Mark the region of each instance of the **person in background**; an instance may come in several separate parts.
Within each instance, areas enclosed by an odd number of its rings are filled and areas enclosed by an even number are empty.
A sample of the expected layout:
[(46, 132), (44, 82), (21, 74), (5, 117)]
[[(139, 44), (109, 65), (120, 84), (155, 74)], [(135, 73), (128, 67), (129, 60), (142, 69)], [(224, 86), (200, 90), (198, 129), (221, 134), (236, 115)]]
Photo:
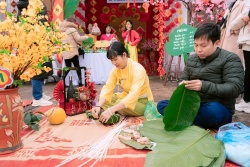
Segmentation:
[[(42, 73), (31, 78), (32, 92), (33, 99), (32, 106), (48, 106), (53, 104), (53, 103), (49, 101), (52, 97), (48, 96), (47, 95), (43, 93), (43, 84), (44, 80), (48, 78), (48, 76), (52, 75), (53, 71), (53, 70), (47, 73), (46, 71), (42, 70)], [(18, 13), (17, 17), (17, 21), (19, 21), (19, 16), (21, 16), (21, 13), (23, 9), (28, 7), (29, 3), (29, 1), (27, 0), (19, 0), (17, 3)], [(43, 1), (43, 5), (44, 7), (39, 14), (40, 15), (46, 16), (47, 14), (47, 9), (45, 4)], [(52, 68), (52, 61), (51, 61), (44, 63), (43, 66), (44, 66)], [(40, 19), (42, 20), (38, 20), (42, 23), (46, 23), (48, 21), (44, 18)]]
[[(93, 38), (93, 45), (95, 45), (95, 43), (97, 40), (97, 36), (99, 36), (101, 34), (100, 29), (98, 27), (97, 23), (91, 24), (90, 22), (87, 26), (86, 33), (89, 37)], [(93, 29), (99, 30), (100, 31), (93, 31)], [(94, 50), (96, 50), (96, 48), (97, 47), (93, 46)]]
[[(114, 41), (111, 45), (107, 52), (107, 58), (111, 60), (112, 64), (115, 66), (110, 73), (110, 74), (106, 83), (103, 87), (101, 91), (98, 103), (92, 109), (92, 115), (96, 118), (98, 118), (98, 114), (102, 108), (105, 111), (100, 115), (99, 120), (104, 123), (108, 121), (109, 119), (116, 111), (122, 115), (135, 116), (140, 116), (144, 115), (145, 106), (149, 101), (153, 100), (153, 96), (150, 87), (149, 83), (149, 79), (143, 66), (137, 62), (129, 58), (128, 52), (125, 48), (124, 44), (118, 41)], [(120, 85), (123, 91), (115, 93), (116, 85), (118, 90)]]
[[(71, 17), (62, 22), (61, 24), (60, 22), (59, 28), (61, 32), (65, 32), (67, 35), (67, 37), (63, 40), (63, 44), (70, 44), (71, 50), (62, 52), (62, 56), (65, 62), (65, 64), (67, 67), (71, 67), (73, 62), (74, 67), (80, 67), (79, 62), (78, 55), (79, 57), (78, 47), (81, 43), (83, 41), (87, 39), (88, 37), (87, 35), (81, 36), (80, 35), (78, 31), (78, 26), (74, 23), (76, 22), (75, 18)], [(82, 77), (81, 70), (77, 70), (77, 74), (79, 79), (79, 86), (82, 86)], [(66, 77), (69, 72), (70, 71), (66, 71), (65, 76)]]
[(130, 58), (137, 62), (138, 62), (138, 58), (137, 45), (138, 45), (140, 41), (140, 37), (138, 33), (134, 30), (133, 29), (133, 24), (131, 20), (127, 20), (126, 22), (126, 26), (124, 31), (122, 32), (122, 36), (124, 40), (126, 49), (127, 49), (129, 54)]
[(105, 40), (110, 41), (114, 39), (117, 39), (117, 36), (115, 34), (111, 34), (112, 28), (110, 25), (105, 25), (103, 33), (100, 38), (100, 40)]
[[(218, 25), (210, 23), (205, 23), (198, 28), (194, 35), (194, 47), (195, 53), (190, 55), (180, 79), (187, 89), (199, 92), (201, 103), (196, 117), (193, 124), (204, 128), (218, 128), (224, 124), (231, 123), (234, 112), (236, 98), (241, 94), (244, 76), (244, 69), (240, 59), (236, 54), (225, 50), (218, 47), (220, 42), (220, 28)], [(164, 109), (168, 104), (168, 100), (164, 100), (157, 103), (157, 110), (164, 116)]]
[(231, 26), (232, 30), (239, 31), (239, 34), (237, 42), (239, 47), (243, 50), (243, 53), (245, 61), (245, 68), (244, 87), (244, 94), (243, 98), (239, 103), (235, 105), (235, 109), (239, 111), (243, 111), (247, 113), (250, 113), (250, 18), (250, 1), (244, 1), (244, 8), (241, 13), (242, 14), (239, 14), (237, 18), (232, 22)]
[(239, 50), (238, 46), (237, 41), (239, 33), (239, 30), (232, 30), (231, 25), (231, 24), (242, 11), (243, 9), (244, 4), (244, 0), (236, 0), (230, 4), (224, 17), (225, 17), (224, 23), (221, 26), (221, 31), (223, 32), (221, 38), (221, 48), (234, 53), (238, 55), (239, 56), (241, 60), (243, 65), (244, 65), (244, 61), (243, 52), (240, 48)]

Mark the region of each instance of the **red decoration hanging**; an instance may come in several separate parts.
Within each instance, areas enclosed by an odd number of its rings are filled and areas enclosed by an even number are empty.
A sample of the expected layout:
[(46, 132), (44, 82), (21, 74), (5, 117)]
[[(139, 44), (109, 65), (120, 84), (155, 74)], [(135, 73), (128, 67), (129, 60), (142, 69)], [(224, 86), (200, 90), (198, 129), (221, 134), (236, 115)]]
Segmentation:
[(179, 8), (181, 8), (181, 3), (179, 2), (175, 2), (174, 7), (178, 9)]

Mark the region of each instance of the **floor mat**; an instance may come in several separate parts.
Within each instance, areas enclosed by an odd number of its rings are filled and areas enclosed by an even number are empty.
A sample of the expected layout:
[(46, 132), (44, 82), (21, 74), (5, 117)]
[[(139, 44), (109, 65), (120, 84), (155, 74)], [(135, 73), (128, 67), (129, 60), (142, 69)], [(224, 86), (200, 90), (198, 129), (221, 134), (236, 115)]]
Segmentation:
[(23, 107), (24, 107), (28, 106), (32, 104), (32, 100), (23, 100)]

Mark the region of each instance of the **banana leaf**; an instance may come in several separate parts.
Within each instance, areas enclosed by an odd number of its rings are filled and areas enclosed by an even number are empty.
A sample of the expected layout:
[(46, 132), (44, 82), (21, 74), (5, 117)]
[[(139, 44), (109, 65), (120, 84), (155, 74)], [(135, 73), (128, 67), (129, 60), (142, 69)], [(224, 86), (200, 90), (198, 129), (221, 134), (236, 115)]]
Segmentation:
[(64, 0), (64, 19), (68, 19), (69, 18), (73, 15), (77, 8), (80, 0)]
[[(119, 139), (121, 142), (136, 149), (152, 149), (150, 148), (154, 147), (154, 144), (156, 143), (150, 142), (149, 144), (145, 145), (141, 144), (136, 141), (132, 139), (132, 140)], [(127, 134), (128, 136), (128, 133), (127, 133), (122, 130), (120, 133), (120, 135)]]
[(173, 94), (170, 99), (169, 102), (168, 106), (164, 109), (164, 116), (163, 121), (165, 125), (165, 130), (168, 131), (179, 131), (191, 125), (192, 125), (193, 121), (194, 121), (200, 106), (200, 98), (198, 92), (186, 89), (184, 84), (181, 84), (173, 93)]
[(187, 167), (206, 166), (220, 167), (224, 166), (225, 161), (226, 157), (224, 151), (224, 146), (222, 142), (216, 139), (206, 130), (200, 128), (196, 126), (190, 126), (181, 131), (164, 131), (164, 123), (160, 120), (154, 120), (152, 121), (145, 121), (143, 125), (139, 130), (142, 135), (147, 137), (151, 140), (157, 143), (153, 151), (147, 154), (144, 166), (147, 167), (157, 166), (158, 167), (178, 167), (183, 166)]

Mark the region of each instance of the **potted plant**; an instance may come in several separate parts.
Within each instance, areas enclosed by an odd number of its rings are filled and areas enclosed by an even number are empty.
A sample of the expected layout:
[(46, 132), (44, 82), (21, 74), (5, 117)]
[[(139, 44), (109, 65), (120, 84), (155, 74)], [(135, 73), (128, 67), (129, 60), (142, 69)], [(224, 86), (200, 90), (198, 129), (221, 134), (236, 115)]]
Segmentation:
[(158, 49), (158, 45), (156, 41), (157, 40), (151, 39), (146, 39), (142, 44), (141, 49), (145, 51), (148, 51), (149, 53), (149, 57), (150, 61), (154, 62), (155, 60), (155, 53)]
[(63, 49), (61, 41), (65, 34), (61, 34), (53, 24), (50, 25), (46, 22), (42, 23), (38, 20), (44, 19), (44, 16), (39, 16), (38, 14), (43, 8), (43, 3), (39, 0), (31, 0), (27, 9), (23, 9), (22, 16), (17, 23), (16, 18), (12, 13), (6, 13), (6, 4), (3, 0), (0, 3), (0, 12), (6, 14), (6, 19), (0, 23), (0, 137), (0, 154), (9, 153), (22, 148), (21, 135), (23, 120), (23, 113), (22, 100), (18, 92), (18, 87), (20, 86), (34, 76), (40, 74), (43, 70), (47, 71), (51, 70), (50, 68), (41, 66), (50, 60), (53, 53), (60, 53)]

